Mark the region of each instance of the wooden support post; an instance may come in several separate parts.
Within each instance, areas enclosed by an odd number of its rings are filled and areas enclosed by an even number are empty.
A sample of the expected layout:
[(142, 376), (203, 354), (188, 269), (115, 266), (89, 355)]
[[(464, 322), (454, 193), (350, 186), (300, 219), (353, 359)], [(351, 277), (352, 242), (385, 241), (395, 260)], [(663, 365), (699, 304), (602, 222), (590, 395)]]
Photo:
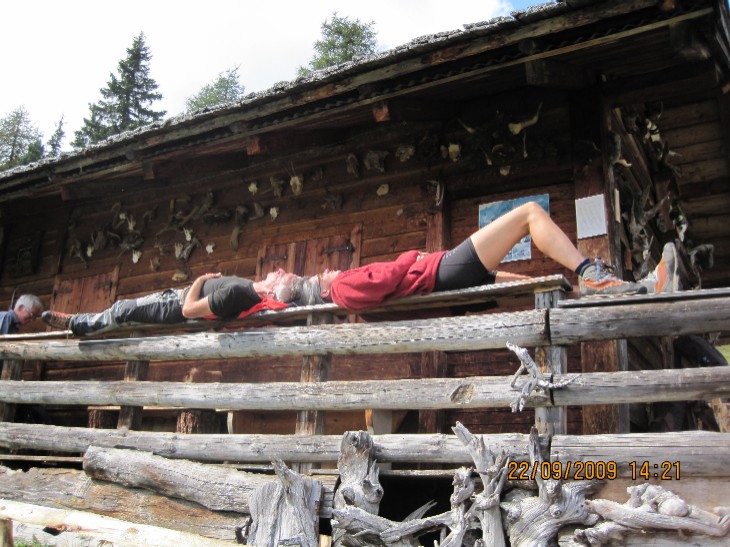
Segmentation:
[(219, 433), (219, 428), (218, 415), (216, 411), (212, 409), (189, 409), (180, 412), (177, 419), (176, 432), (186, 434)]
[[(141, 430), (142, 426), (142, 407), (122, 406), (120, 410), (117, 425), (118, 428), (126, 428), (132, 430)], [(124, 381), (142, 381), (147, 379), (149, 365), (149, 361), (127, 361), (125, 368)]]
[[(2, 370), (0, 374), (0, 380), (6, 380), (17, 381), (21, 380), (22, 373), (24, 362), (20, 360), (4, 360)], [(16, 404), (0, 403), (0, 421), (5, 421), (12, 422), (15, 418)]]
[[(450, 248), (449, 227), (449, 217), (444, 206), (446, 198), (438, 180), (437, 185), (433, 188), (435, 203), (428, 216), (428, 224), (426, 238), (426, 251), (433, 252)], [(435, 351), (422, 353), (420, 363), (420, 375), (421, 379), (432, 378), (443, 378), (447, 376), (447, 356), (445, 352)], [(444, 433), (445, 412), (441, 410), (419, 410), (419, 433)]]
[(13, 524), (12, 520), (6, 519), (0, 519), (0, 547), (14, 547), (13, 532)]
[[(608, 115), (600, 97), (596, 94), (582, 92), (571, 97), (571, 132), (573, 142), (593, 142), (599, 150), (603, 150), (603, 156), (587, 159), (575, 153), (573, 161), (573, 175), (576, 199), (601, 194), (605, 196), (607, 227), (607, 234), (578, 240), (577, 247), (583, 255), (590, 258), (601, 257), (605, 263), (613, 265), (616, 257), (620, 257), (620, 241), (616, 233), (613, 193), (614, 180), (606, 171), (608, 149), (604, 144), (607, 138)], [(581, 344), (581, 360), (583, 372), (603, 372), (627, 370), (627, 349), (625, 340), (611, 340)], [(583, 434), (616, 433), (629, 431), (629, 418), (628, 407), (617, 405), (592, 405), (583, 408)]]
[[(300, 382), (326, 382), (329, 377), (329, 371), (331, 363), (331, 354), (304, 356), (300, 378)], [(316, 435), (324, 433), (325, 412), (320, 410), (298, 411), (295, 434), (300, 435)], [(300, 474), (306, 474), (313, 469), (319, 468), (319, 463), (296, 463), (291, 466), (293, 471)], [(333, 319), (332, 315), (326, 314), (319, 316), (310, 314), (307, 321), (308, 325), (332, 323)]]
[[(543, 348), (535, 348), (535, 361), (543, 374), (549, 378), (553, 375), (561, 375), (567, 373), (567, 349), (563, 346), (550, 346)], [(536, 407), (535, 412), (535, 424), (538, 434), (567, 434), (567, 411), (565, 407)], [(559, 301), (565, 298), (564, 290), (559, 289), (554, 291), (536, 292), (535, 297), (535, 305), (536, 309), (552, 308), (557, 306)]]
[[(444, 378), (447, 374), (447, 357), (445, 352), (422, 352), (420, 362), (422, 379), (433, 378)], [(419, 433), (445, 433), (444, 429), (445, 421), (444, 411), (423, 409), (419, 411)]]

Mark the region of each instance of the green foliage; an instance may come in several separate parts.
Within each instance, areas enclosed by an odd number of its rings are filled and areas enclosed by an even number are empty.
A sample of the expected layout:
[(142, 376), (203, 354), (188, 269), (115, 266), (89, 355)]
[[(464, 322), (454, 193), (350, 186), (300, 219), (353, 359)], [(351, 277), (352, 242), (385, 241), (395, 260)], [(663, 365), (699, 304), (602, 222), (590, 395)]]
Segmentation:
[(14, 547), (45, 547), (47, 544), (42, 543), (39, 541), (34, 537), (33, 537), (31, 545), (23, 541), (18, 541), (14, 542)]
[(90, 112), (89, 118), (84, 118), (84, 124), (80, 130), (76, 131), (72, 145), (79, 148), (99, 142), (111, 136), (161, 120), (167, 112), (152, 110), (152, 103), (162, 98), (161, 94), (156, 92), (158, 85), (150, 76), (149, 64), (151, 57), (149, 49), (145, 44), (144, 33), (140, 33), (134, 40), (131, 48), (127, 49), (127, 57), (118, 63), (118, 74), (111, 73), (106, 88), (99, 89), (103, 99), (95, 104), (89, 104)]
[(0, 120), (0, 171), (40, 159), (43, 155), (43, 147), (41, 141), (42, 136), (37, 127), (33, 124), (25, 107), (20, 106)]
[(63, 128), (65, 122), (64, 120), (64, 116), (62, 115), (58, 123), (55, 131), (47, 143), (47, 150), (46, 157), (56, 157), (60, 154), (62, 142), (65, 136), (65, 132)]
[(186, 99), (186, 111), (191, 112), (238, 100), (243, 96), (245, 87), (239, 82), (238, 67), (235, 67), (219, 74), (217, 78), (210, 83), (202, 87), (198, 93)]
[(315, 54), (307, 67), (299, 66), (298, 75), (303, 76), (320, 69), (350, 61), (356, 56), (361, 56), (375, 53), (377, 49), (376, 32), (373, 28), (375, 22), (363, 23), (358, 19), (352, 21), (347, 17), (339, 17), (337, 12), (333, 12), (332, 17), (321, 24), (321, 39), (316, 41), (314, 46)]

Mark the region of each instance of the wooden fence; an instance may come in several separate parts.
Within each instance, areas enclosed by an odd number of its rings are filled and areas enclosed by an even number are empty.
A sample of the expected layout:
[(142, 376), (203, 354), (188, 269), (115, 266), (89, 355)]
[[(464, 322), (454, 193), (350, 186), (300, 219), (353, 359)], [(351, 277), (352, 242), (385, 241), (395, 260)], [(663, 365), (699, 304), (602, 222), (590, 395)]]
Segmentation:
[[(730, 297), (727, 292), (713, 290), (575, 303), (526, 311), (421, 320), (293, 326), (117, 339), (6, 339), (0, 342), (0, 354), (8, 369), (25, 360), (134, 362), (293, 355), (370, 354), (439, 351), (466, 351), (504, 348), (507, 343), (530, 348), (550, 348), (597, 340), (730, 331)], [(691, 369), (545, 376), (442, 378), (410, 380), (251, 384), (156, 382), (58, 382), (18, 381), (18, 376), (0, 381), (0, 406), (19, 404), (52, 405), (117, 405), (124, 408), (173, 407), (183, 409), (324, 411), (329, 410), (409, 410), (467, 408), (502, 408), (520, 403), (539, 409), (584, 405), (703, 400), (730, 397), (730, 368), (705, 367)], [(84, 466), (93, 450), (130, 450), (183, 465), (207, 466), (181, 475), (214, 477), (223, 461), (248, 466), (277, 462), (317, 464), (327, 469), (338, 463), (341, 484), (345, 485), (348, 436), (304, 435), (185, 434), (138, 431), (126, 428), (111, 430), (14, 423), (0, 421), (0, 447), (13, 451), (48, 451), (54, 454), (84, 455)], [(645, 482), (660, 483), (695, 505), (695, 512), (709, 510), (708, 503), (729, 506), (730, 434), (702, 431), (670, 433), (569, 436), (561, 433), (540, 441), (543, 459), (566, 471), (563, 479), (574, 478), (567, 470), (568, 464), (615, 469), (615, 476), (586, 477), (609, 480), (601, 494), (625, 502), (627, 485)], [(365, 461), (397, 464), (415, 478), (421, 465), (474, 466), (482, 475), (468, 432), (454, 435), (373, 435)], [(194, 517), (182, 523), (177, 519), (192, 509), (167, 503), (165, 516), (158, 514), (158, 526), (229, 542), (242, 539), (241, 513), (261, 514), (260, 506), (246, 504), (255, 497), (253, 486), (249, 497), (208, 509), (240, 514), (212, 517), (206, 530)], [(18, 503), (31, 503), (34, 507), (60, 505), (73, 510), (74, 503), (38, 493), (43, 488), (58, 488), (58, 478), (35, 478), (36, 487), (13, 492), (30, 477), (6, 471), (0, 490), (0, 519), (24, 521)], [(531, 472), (538, 469), (535, 440), (526, 434), (483, 435), (482, 440), (494, 455), (503, 450), (510, 456), (510, 479), (521, 462)], [(352, 534), (356, 527), (342, 513), (358, 500), (338, 498), (336, 484), (325, 480), (321, 498), (314, 506), (315, 520), (336, 514), (332, 538), (341, 543), (343, 526)], [(706, 523), (711, 517), (701, 514), (708, 529), (682, 523), (656, 533), (657, 545), (681, 544), (676, 529), (701, 534), (705, 545), (714, 545), (711, 531), (727, 532), (728, 518)], [(202, 503), (188, 492), (207, 488), (160, 487), (161, 472), (137, 484), (106, 469), (103, 480), (157, 491), (157, 495)], [(132, 522), (148, 522), (139, 512), (128, 508), (119, 512)], [(285, 465), (275, 464), (277, 475), (284, 485), (291, 478)], [(627, 527), (625, 544), (632, 545), (632, 527), (614, 516), (613, 524)], [(126, 499), (135, 494), (123, 489), (98, 495)], [(447, 519), (440, 524), (453, 534), (457, 524)], [(303, 531), (295, 544), (314, 544)], [(105, 513), (88, 498), (87, 511)], [(314, 478), (328, 473), (303, 467)], [(424, 524), (412, 534), (410, 541), (429, 528)], [(571, 545), (578, 540), (561, 536), (561, 545)], [(393, 526), (378, 532), (383, 539), (392, 534)], [(240, 484), (255, 484), (255, 478), (243, 477)], [(117, 467), (132, 457), (117, 456)], [(237, 471), (223, 468), (230, 481)], [(150, 461), (137, 467), (167, 465)], [(698, 493), (712, 483), (712, 493)], [(510, 535), (513, 546), (522, 541)]]

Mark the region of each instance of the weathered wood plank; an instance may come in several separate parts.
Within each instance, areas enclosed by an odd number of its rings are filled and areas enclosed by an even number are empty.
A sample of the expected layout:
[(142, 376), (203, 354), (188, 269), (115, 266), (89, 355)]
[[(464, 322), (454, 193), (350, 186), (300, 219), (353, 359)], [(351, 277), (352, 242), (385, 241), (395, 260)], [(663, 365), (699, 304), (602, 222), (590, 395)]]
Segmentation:
[[(144, 488), (166, 496), (195, 502), (202, 506), (214, 511), (224, 511), (242, 513), (250, 513), (250, 497), (255, 490), (267, 484), (274, 483), (279, 484), (279, 479), (271, 475), (259, 473), (248, 473), (227, 468), (177, 459), (173, 460), (154, 455), (148, 452), (90, 446), (84, 456), (84, 471), (92, 478), (107, 481), (129, 487)], [(329, 492), (325, 494), (321, 514), (326, 517), (331, 515), (334, 494), (332, 485), (329, 485)]]
[[(0, 423), (0, 446), (5, 448), (48, 450), (56, 452), (84, 452), (92, 445), (109, 448), (129, 448), (149, 451), (164, 457), (189, 459), (199, 461), (224, 461), (258, 463), (268, 463), (274, 460), (314, 462), (334, 462), (339, 458), (342, 435), (295, 436), (279, 435), (196, 434), (188, 435), (169, 433), (101, 430), (30, 424)], [(730, 435), (704, 431), (690, 432), (565, 436), (559, 435), (552, 439), (552, 452), (559, 461), (616, 461), (619, 476), (627, 476), (629, 462), (636, 461), (660, 465), (669, 459), (681, 462), (681, 476), (727, 476), (729, 472), (726, 462), (730, 460)], [(454, 435), (392, 435), (374, 436), (374, 457), (379, 462), (447, 463), (453, 465), (470, 464), (470, 455)], [(528, 461), (528, 436), (523, 434), (484, 435), (486, 441), (495, 451), (503, 448), (511, 453), (513, 461)]]
[[(21, 379), (24, 362), (17, 360), (3, 360), (0, 375), (0, 381), (8, 382), (6, 381), (16, 382)], [(15, 404), (0, 403), (0, 421), (13, 421), (15, 418)]]
[(261, 485), (250, 496), (251, 517), (253, 521), (245, 544), (250, 545), (296, 545), (300, 547), (317, 547), (319, 543), (319, 521), (318, 516), (322, 490), (322, 486), (320, 482), (310, 477), (302, 477), (288, 469), (283, 462), (276, 460), (273, 465), (280, 482)]
[(522, 346), (541, 346), (547, 344), (545, 310), (534, 310), (522, 312), (368, 324), (363, 323), (268, 329), (258, 329), (229, 333), (199, 333), (177, 336), (100, 340), (70, 340), (33, 342), (25, 341), (0, 343), (0, 357), (18, 359), (70, 360), (87, 361), (122, 360), (189, 360), (242, 357), (307, 355), (328, 353), (337, 354), (407, 353), (424, 351), (473, 350), (501, 348), (509, 341)]
[(244, 515), (211, 511), (193, 503), (169, 498), (146, 490), (123, 487), (110, 482), (94, 481), (80, 469), (34, 468), (27, 471), (16, 471), (0, 466), (0, 498), (48, 507), (80, 510), (101, 515), (112, 516), (130, 522), (155, 525), (217, 539), (236, 542), (236, 531), (245, 524), (247, 519)]
[[(563, 275), (557, 274), (528, 279), (474, 287), (459, 290), (435, 292), (430, 294), (409, 296), (388, 303), (367, 313), (401, 312), (425, 309), (432, 309), (487, 302), (500, 298), (515, 298), (521, 296), (531, 295), (536, 291), (559, 289), (570, 291), (573, 287)], [(134, 331), (142, 331), (163, 332), (173, 330), (212, 330), (222, 328), (232, 328), (274, 323), (289, 323), (314, 315), (347, 315), (351, 312), (332, 303), (317, 305), (292, 307), (281, 310), (266, 310), (242, 319), (225, 322), (214, 320), (190, 320), (180, 324), (170, 325), (153, 325), (131, 324), (120, 327), (115, 332), (127, 334)], [(66, 338), (70, 336), (70, 331), (54, 331), (50, 332), (0, 335), (0, 341), (37, 340), (52, 338)]]
[[(21, 382), (0, 381), (0, 402), (24, 404), (73, 405), (106, 405), (245, 410), (333, 410), (390, 409), (507, 408), (519, 393), (510, 387), (512, 376), (493, 377), (441, 378), (390, 380), (338, 381), (315, 383), (285, 382), (263, 383), (218, 383), (87, 381), (70, 382), (30, 381)], [(618, 403), (705, 400), (730, 396), (730, 367), (703, 367), (702, 368), (581, 374), (578, 380), (561, 389), (552, 391), (553, 406), (588, 405)], [(550, 405), (549, 397), (538, 394), (527, 399), (528, 407)], [(571, 374), (554, 376), (555, 383), (575, 377)]]
[(104, 516), (78, 511), (45, 507), (7, 500), (0, 500), (0, 517), (23, 523), (48, 527), (62, 530), (67, 529), (88, 536), (95, 537), (101, 545), (104, 541), (111, 541), (116, 544), (127, 545), (147, 544), (162, 547), (178, 547), (182, 545), (194, 545), (202, 547), (230, 547), (230, 542), (208, 538), (195, 534), (183, 532), (142, 524), (129, 522)]
[(550, 336), (553, 344), (568, 345), (587, 340), (606, 340), (636, 337), (678, 335), (723, 331), (730, 330), (730, 297), (695, 299), (620, 305), (610, 305), (581, 308), (559, 308), (550, 310)]
[[(730, 297), (594, 307), (589, 309), (566, 308), (371, 324), (362, 323), (274, 329), (255, 329), (231, 333), (199, 333), (180, 336), (101, 340), (30, 341), (0, 342), (0, 358), (12, 359), (76, 360), (80, 361), (200, 359), (322, 354), (362, 354), (460, 350), (465, 351), (502, 348), (508, 342), (527, 347), (548, 345), (548, 339), (557, 345), (568, 345), (583, 341), (617, 339), (634, 337), (689, 334), (730, 330)], [(546, 313), (550, 314), (550, 335), (547, 334)]]

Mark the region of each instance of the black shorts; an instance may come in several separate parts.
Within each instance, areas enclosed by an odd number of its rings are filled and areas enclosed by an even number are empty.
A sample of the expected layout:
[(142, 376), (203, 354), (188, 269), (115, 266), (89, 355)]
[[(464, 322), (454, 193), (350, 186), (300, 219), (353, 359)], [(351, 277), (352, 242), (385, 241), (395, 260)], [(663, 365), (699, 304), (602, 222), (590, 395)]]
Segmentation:
[(443, 256), (438, 267), (434, 292), (460, 289), (494, 283), (495, 275), (484, 266), (479, 259), (471, 239), (467, 238), (466, 240)]

